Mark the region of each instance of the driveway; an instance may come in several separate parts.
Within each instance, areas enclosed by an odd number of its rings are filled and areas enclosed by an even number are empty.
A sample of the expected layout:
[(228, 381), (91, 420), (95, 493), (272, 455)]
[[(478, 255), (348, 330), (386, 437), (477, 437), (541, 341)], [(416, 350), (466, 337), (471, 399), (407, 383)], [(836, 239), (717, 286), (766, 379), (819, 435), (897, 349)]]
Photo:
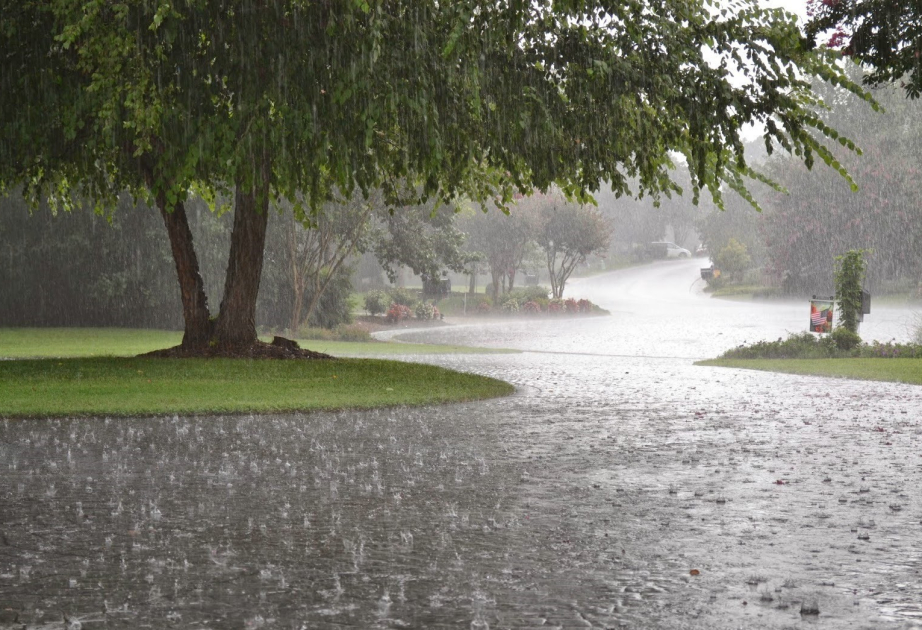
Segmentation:
[[(521, 348), (522, 354), (434, 356), (422, 359), (515, 382), (519, 393), (511, 398), (434, 408), (329, 414), (206, 418), (99, 419), (0, 423), (0, 627), (26, 627), (409, 628), (922, 628), (922, 454), (922, 388), (700, 367), (692, 363), (738, 343), (804, 329), (808, 311), (804, 304), (761, 305), (710, 300), (696, 286), (698, 261), (671, 261), (573, 282), (567, 295), (590, 297), (612, 311), (612, 317), (487, 323), (433, 329), (412, 338)], [(861, 333), (908, 336), (913, 313), (875, 309)]]

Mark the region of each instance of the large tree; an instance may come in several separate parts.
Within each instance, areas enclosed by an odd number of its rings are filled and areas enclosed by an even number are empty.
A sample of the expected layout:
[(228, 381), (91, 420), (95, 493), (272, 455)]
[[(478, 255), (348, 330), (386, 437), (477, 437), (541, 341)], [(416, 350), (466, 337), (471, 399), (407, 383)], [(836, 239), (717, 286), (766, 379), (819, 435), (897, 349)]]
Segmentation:
[(533, 216), (535, 241), (544, 254), (553, 298), (562, 298), (567, 281), (577, 267), (585, 262), (588, 256), (605, 252), (610, 245), (612, 226), (599, 209), (593, 206), (568, 202), (559, 195), (552, 193), (547, 195), (536, 195), (520, 202), (519, 205), (528, 205)]
[(494, 207), (482, 211), (478, 208), (464, 218), (462, 225), (467, 237), (466, 243), (472, 252), (476, 253), (490, 273), (493, 303), (498, 304), (500, 291), (512, 291), (516, 275), (534, 238), (535, 220), (526, 205), (517, 204), (511, 207), (505, 213)]
[(866, 84), (875, 85), (900, 81), (907, 95), (915, 100), (922, 94), (922, 4), (916, 0), (809, 0), (808, 7), (811, 18), (806, 31), (814, 42), (818, 39), (869, 66), (873, 69), (865, 78)]
[(858, 192), (851, 191), (841, 180), (826, 173), (807, 173), (799, 163), (790, 159), (772, 159), (766, 166), (766, 171), (785, 186), (790, 194), (766, 194), (765, 211), (760, 221), (769, 270), (787, 292), (805, 294), (832, 291), (832, 260), (852, 249), (868, 250), (868, 284), (872, 290), (909, 284), (918, 285), (922, 264), (917, 253), (922, 242), (922, 214), (918, 202), (922, 189), (919, 164), (922, 160), (922, 128), (919, 124), (922, 102), (906, 99), (898, 86), (890, 85), (874, 90), (875, 99), (887, 110), (884, 114), (870, 112), (845, 98), (827, 117), (830, 124), (854, 137), (863, 150), (862, 157), (842, 155), (842, 160), (861, 188)]
[[(62, 196), (73, 185), (103, 203), (126, 189), (155, 201), (167, 226), (183, 298), (184, 350), (237, 353), (256, 346), (255, 313), (270, 197), (306, 198), (298, 214), (321, 206), (335, 188), (348, 194), (380, 187), (396, 201), (402, 182), (414, 182), (418, 199), (450, 200), (460, 195), (509, 202), (513, 192), (559, 186), (566, 194), (581, 197), (607, 180), (618, 194), (653, 194), (678, 187), (670, 181), (670, 151), (685, 154), (694, 198), (705, 188), (719, 201), (723, 185), (744, 192), (744, 177), (753, 174), (744, 161), (740, 131), (750, 121), (764, 124), (766, 144), (780, 146), (812, 164), (815, 155), (839, 169), (822, 136), (837, 137), (813, 112), (817, 103), (806, 79), (812, 75), (851, 86), (824, 50), (809, 50), (791, 15), (742, 0), (730, 12), (710, 0), (665, 0), (653, 6), (641, 1), (538, 2), (363, 0), (323, 3), (294, 0), (110, 0), (0, 0), (0, 131), (5, 139), (0, 161), (0, 183), (26, 182), (28, 193)], [(183, 203), (192, 187), (233, 191), (234, 224), (222, 303), (214, 321), (206, 303)]]

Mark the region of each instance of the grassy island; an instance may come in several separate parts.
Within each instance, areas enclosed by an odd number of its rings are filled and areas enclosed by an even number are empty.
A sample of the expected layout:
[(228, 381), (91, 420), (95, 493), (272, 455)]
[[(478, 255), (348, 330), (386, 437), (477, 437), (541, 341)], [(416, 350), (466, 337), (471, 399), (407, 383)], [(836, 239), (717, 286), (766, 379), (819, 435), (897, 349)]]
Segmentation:
[[(435, 404), (489, 398), (511, 394), (515, 388), (503, 381), (422, 364), (380, 359), (339, 358), (331, 360), (167, 359), (132, 356), (179, 342), (178, 332), (107, 329), (0, 329), (0, 364), (0, 417), (9, 418), (108, 415), (197, 414), (361, 409), (389, 406)], [(336, 355), (338, 349), (357, 354), (364, 345), (369, 355), (462, 352), (464, 348), (388, 343), (309, 342), (310, 348)]]

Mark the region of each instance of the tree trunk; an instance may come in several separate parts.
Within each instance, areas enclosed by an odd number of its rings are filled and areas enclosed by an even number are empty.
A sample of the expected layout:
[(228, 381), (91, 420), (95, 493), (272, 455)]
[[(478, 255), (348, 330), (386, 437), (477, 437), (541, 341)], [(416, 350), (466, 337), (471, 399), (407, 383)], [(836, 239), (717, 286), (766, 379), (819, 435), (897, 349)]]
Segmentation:
[(501, 271), (497, 269), (491, 269), (492, 289), (491, 296), (494, 307), (498, 306), (500, 287), (500, 282), (503, 275)]
[(188, 349), (205, 346), (212, 337), (212, 325), (202, 278), (200, 273), (192, 236), (183, 202), (176, 202), (171, 212), (167, 210), (165, 198), (160, 197), (157, 202), (168, 234), (180, 286), (184, 323), (183, 347)]
[(256, 320), (256, 305), (263, 263), (268, 214), (268, 179), (265, 175), (255, 183), (251, 190), (241, 190), (239, 186), (235, 193), (235, 208), (230, 250), (223, 297), (215, 329), (217, 344), (223, 350), (248, 347), (257, 343)]
[(287, 239), (293, 293), (292, 310), (288, 329), (290, 335), (295, 336), (301, 322), (301, 315), (305, 290), (305, 283), (299, 262), (297, 254), (296, 232), (297, 228), (293, 220), (288, 226)]
[(549, 280), (551, 284), (552, 294), (552, 298), (557, 299), (561, 298), (561, 293), (558, 287), (558, 278), (556, 274), (556, 254), (552, 255), (547, 252), (547, 267), (549, 275)]

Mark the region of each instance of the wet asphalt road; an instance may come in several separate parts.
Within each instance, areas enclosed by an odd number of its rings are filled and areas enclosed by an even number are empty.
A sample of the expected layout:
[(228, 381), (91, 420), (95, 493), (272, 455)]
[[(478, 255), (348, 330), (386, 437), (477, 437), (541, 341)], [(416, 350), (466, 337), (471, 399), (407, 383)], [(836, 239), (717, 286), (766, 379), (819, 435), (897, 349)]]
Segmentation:
[[(697, 290), (697, 261), (676, 261), (580, 280), (567, 293), (589, 297), (612, 311), (611, 317), (561, 321), (503, 322), (432, 329), (412, 338), (521, 348), (522, 354), (439, 356), (423, 360), (509, 379), (520, 391), (507, 399), (426, 409), (308, 415), (0, 423), (0, 627), (428, 628), (922, 628), (922, 453), (922, 388), (700, 367), (692, 362), (742, 342), (779, 336), (806, 326), (805, 304), (767, 306), (709, 300)], [(913, 313), (876, 308), (861, 331), (865, 338), (907, 337)]]

